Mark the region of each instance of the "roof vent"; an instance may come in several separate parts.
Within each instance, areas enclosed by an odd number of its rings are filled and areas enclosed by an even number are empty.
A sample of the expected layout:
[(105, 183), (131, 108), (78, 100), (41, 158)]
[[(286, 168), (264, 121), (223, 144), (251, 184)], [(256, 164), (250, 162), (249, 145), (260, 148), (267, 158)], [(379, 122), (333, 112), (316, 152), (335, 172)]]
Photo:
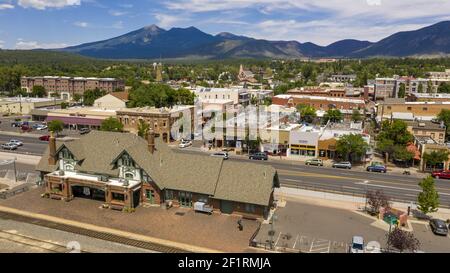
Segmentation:
[(427, 125), (424, 123), (419, 123), (419, 127), (425, 127)]

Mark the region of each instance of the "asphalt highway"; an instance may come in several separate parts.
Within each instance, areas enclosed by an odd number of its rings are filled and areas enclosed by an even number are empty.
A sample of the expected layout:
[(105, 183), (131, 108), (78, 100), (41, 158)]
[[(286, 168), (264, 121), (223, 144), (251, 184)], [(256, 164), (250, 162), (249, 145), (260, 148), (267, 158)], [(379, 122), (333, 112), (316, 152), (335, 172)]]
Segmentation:
[[(268, 164), (274, 167), (278, 172), (281, 185), (288, 187), (340, 193), (358, 196), (364, 195), (369, 190), (383, 190), (393, 201), (410, 202), (415, 202), (420, 189), (418, 185), (420, 179), (416, 177), (389, 173), (385, 174), (381, 173), (371, 173), (359, 170), (353, 170), (335, 169), (327, 167), (323, 167), (307, 166), (303, 163), (284, 160), (271, 160), (267, 161), (251, 161), (257, 164)], [(45, 151), (47, 143), (39, 140), (37, 135), (24, 135), (19, 137), (6, 135), (0, 133), (0, 144), (8, 142), (11, 139), (19, 139), (25, 144), (16, 151), (10, 151), (14, 153), (41, 155)], [(440, 195), (440, 202), (442, 207), (450, 207), (450, 180), (446, 180), (441, 179), (435, 181), (437, 189)], [(175, 148), (175, 151), (183, 153), (192, 153), (197, 154), (203, 152), (193, 149), (182, 149)], [(248, 162), (249, 159), (242, 157), (233, 157), (229, 160)]]

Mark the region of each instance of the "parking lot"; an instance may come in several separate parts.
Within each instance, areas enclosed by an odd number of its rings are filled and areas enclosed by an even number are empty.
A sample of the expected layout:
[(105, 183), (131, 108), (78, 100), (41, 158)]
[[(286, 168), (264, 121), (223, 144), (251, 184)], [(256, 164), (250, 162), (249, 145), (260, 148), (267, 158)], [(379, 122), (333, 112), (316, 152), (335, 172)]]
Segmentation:
[[(321, 206), (296, 200), (288, 200), (285, 207), (277, 209), (275, 213), (276, 219), (273, 224), (273, 233), (270, 233), (272, 226), (271, 224), (263, 224), (255, 240), (261, 248), (270, 249), (270, 243), (272, 239), (276, 250), (284, 252), (321, 253), (347, 253), (353, 236), (362, 236), (366, 244), (377, 245), (382, 248), (386, 248), (386, 240), (387, 230), (380, 221), (357, 213), (353, 211)], [(450, 238), (441, 236), (434, 235), (429, 228), (427, 222), (413, 222), (412, 226), (414, 234), (419, 240), (421, 244), (420, 250), (426, 252), (450, 252)]]

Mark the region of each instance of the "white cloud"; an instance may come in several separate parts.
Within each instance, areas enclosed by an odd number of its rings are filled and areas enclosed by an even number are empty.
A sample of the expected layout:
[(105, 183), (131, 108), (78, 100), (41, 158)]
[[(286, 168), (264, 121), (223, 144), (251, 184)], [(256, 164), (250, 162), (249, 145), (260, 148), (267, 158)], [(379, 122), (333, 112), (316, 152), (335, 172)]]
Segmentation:
[(82, 22), (79, 21), (75, 22), (74, 21), (73, 25), (79, 27), (83, 28), (87, 28), (89, 25), (90, 24), (86, 22)]
[(15, 49), (25, 50), (38, 49), (48, 49), (59, 48), (63, 48), (68, 46), (68, 44), (62, 43), (40, 43), (36, 41), (27, 41), (20, 39), (18, 39), (15, 45)]
[(188, 21), (188, 18), (184, 16), (178, 15), (171, 15), (160, 13), (154, 13), (153, 15), (158, 22), (157, 23), (160, 27), (165, 28), (172, 27), (182, 22), (184, 22)]
[(5, 3), (1, 3), (0, 6), (0, 10), (13, 9), (15, 8), (15, 6), (11, 4)]
[(134, 7), (133, 4), (119, 4), (119, 7), (124, 8), (129, 8), (127, 9), (132, 8)]
[(109, 12), (110, 15), (115, 16), (122, 16), (128, 14), (128, 12), (121, 11), (111, 10)]
[(3, 40), (0, 40), (0, 48), (4, 48), (3, 47), (5, 43)]
[(77, 6), (81, 4), (81, 0), (18, 0), (18, 5), (19, 5), (25, 8), (33, 8), (41, 10), (45, 10), (47, 8), (62, 8), (68, 6)]

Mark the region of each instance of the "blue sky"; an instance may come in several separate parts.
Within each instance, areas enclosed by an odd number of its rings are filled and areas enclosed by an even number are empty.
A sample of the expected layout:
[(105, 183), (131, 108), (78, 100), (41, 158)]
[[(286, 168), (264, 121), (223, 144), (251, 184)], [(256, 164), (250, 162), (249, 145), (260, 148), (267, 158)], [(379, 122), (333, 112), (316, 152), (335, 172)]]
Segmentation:
[(215, 34), (225, 31), (248, 36), (273, 40), (296, 40), (302, 42), (310, 41), (321, 45), (325, 45), (344, 38), (350, 38), (373, 41), (377, 41), (395, 32), (415, 29), (445, 20), (450, 20), (450, 0), (444, 0), (257, 0), (150, 0), (130, 1), (108, 0), (0, 0), (0, 48), (14, 49), (51, 48), (73, 45), (114, 37), (154, 23), (163, 28), (194, 26), (208, 33)]

